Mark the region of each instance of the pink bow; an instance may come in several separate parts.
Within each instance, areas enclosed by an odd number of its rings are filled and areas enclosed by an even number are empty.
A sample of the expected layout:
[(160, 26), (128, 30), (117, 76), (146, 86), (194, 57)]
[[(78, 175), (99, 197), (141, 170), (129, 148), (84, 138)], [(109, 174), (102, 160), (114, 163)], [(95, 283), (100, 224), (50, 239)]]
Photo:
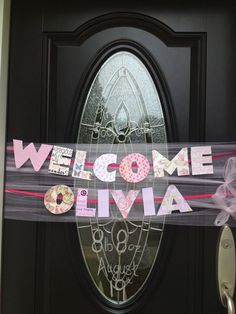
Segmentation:
[(222, 209), (221, 211), (217, 216), (215, 220), (215, 225), (220, 226), (225, 224), (228, 220), (231, 215), (235, 220), (236, 218), (236, 157), (230, 157), (225, 164), (224, 177), (225, 182), (217, 188), (216, 192), (215, 193), (212, 197), (215, 203)]

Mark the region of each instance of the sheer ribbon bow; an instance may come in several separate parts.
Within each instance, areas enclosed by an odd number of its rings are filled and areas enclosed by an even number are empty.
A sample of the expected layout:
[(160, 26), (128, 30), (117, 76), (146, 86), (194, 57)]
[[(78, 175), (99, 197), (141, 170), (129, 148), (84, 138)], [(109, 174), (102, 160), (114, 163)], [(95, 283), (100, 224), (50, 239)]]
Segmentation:
[(225, 165), (224, 174), (224, 178), (225, 182), (217, 188), (216, 192), (215, 193), (212, 197), (214, 201), (221, 209), (221, 211), (217, 216), (215, 220), (215, 225), (220, 226), (224, 224), (228, 221), (229, 217), (232, 216), (235, 220), (236, 218), (236, 157), (232, 157), (227, 160), (227, 161)]

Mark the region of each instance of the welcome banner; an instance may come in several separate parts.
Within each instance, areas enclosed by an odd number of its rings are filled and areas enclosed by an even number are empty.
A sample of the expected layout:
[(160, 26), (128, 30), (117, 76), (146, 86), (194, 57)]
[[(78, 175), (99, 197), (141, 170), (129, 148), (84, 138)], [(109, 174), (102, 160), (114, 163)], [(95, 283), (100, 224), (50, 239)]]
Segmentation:
[(66, 222), (96, 220), (104, 221), (113, 219), (138, 221), (144, 217), (150, 217), (158, 222), (165, 219), (166, 223), (188, 225), (221, 225), (227, 222), (231, 226), (235, 226), (236, 210), (236, 144), (201, 144), (197, 143), (157, 144), (119, 144), (115, 145), (99, 144), (27, 144), (17, 139), (7, 145), (5, 197), (5, 218), (30, 221), (51, 221)]

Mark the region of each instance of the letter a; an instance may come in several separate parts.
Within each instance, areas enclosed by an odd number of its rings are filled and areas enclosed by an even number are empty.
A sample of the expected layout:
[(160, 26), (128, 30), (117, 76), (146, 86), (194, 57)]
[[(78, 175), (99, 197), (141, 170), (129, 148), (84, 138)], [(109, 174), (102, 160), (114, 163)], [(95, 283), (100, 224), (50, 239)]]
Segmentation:
[[(164, 197), (161, 205), (157, 214), (158, 215), (167, 215), (172, 213), (172, 212), (177, 210), (181, 212), (188, 212), (192, 211), (192, 210), (186, 201), (176, 187), (177, 186), (171, 185), (168, 188)], [(175, 205), (174, 203), (175, 201)]]

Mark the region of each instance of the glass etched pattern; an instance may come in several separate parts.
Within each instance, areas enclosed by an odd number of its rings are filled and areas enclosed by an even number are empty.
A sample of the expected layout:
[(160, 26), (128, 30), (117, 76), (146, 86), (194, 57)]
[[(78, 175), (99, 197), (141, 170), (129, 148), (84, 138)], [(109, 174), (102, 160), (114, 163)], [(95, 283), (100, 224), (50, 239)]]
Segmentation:
[[(102, 66), (98, 72), (89, 90), (81, 118), (77, 142), (82, 143), (103, 144), (109, 144), (110, 152), (126, 151), (127, 147), (139, 143), (167, 143), (165, 123), (160, 100), (156, 87), (149, 72), (143, 63), (135, 55), (125, 51), (121, 51), (112, 55)], [(127, 218), (123, 219), (116, 214), (115, 205), (111, 204), (110, 208), (112, 217), (110, 221), (102, 222), (95, 218), (91, 218), (89, 223), (85, 224), (77, 221), (78, 233), (85, 263), (92, 280), (100, 293), (108, 301), (117, 305), (130, 301), (141, 291), (153, 268), (159, 248), (163, 231), (164, 222), (158, 224), (146, 217), (139, 221), (133, 221)], [(105, 188), (119, 189), (119, 183), (115, 182)], [(134, 204), (135, 209), (140, 210), (140, 204)], [(93, 189), (99, 188), (93, 185)]]

